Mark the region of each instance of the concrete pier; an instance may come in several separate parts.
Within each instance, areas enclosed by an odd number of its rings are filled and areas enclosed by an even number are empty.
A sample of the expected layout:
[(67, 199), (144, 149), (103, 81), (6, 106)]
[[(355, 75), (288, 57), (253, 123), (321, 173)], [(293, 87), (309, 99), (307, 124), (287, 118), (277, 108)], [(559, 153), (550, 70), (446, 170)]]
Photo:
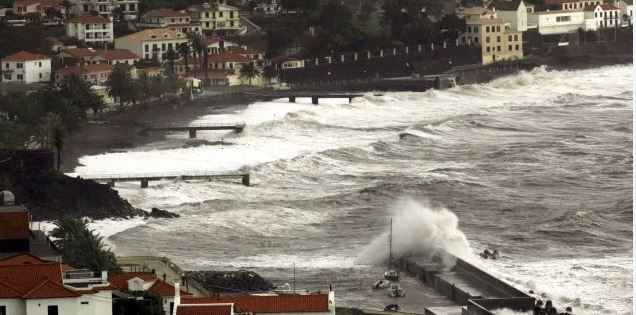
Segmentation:
[(80, 177), (85, 179), (92, 180), (96, 182), (106, 183), (111, 187), (115, 187), (115, 182), (140, 182), (140, 188), (149, 188), (149, 181), (155, 181), (180, 178), (184, 180), (191, 180), (204, 179), (211, 180), (216, 179), (241, 178), (241, 184), (250, 187), (250, 173), (215, 173), (211, 172), (205, 173), (200, 172), (196, 173), (192, 173), (163, 173), (141, 174), (123, 174), (101, 175), (85, 175)]
[(197, 138), (197, 130), (233, 130), (238, 133), (241, 133), (244, 129), (246, 125), (244, 122), (238, 122), (236, 123), (226, 123), (208, 124), (204, 124), (185, 126), (162, 126), (148, 127), (143, 129), (138, 133), (144, 135), (152, 131), (188, 131), (189, 138)]

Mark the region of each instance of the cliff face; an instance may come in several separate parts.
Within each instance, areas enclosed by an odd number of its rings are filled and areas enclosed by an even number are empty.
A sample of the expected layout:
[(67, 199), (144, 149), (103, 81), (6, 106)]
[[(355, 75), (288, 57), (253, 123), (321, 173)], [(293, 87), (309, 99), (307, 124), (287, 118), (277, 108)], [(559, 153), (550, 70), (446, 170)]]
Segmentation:
[(106, 185), (102, 185), (92, 181), (69, 177), (52, 169), (52, 161), (47, 152), (13, 151), (11, 152), (5, 151), (0, 153), (0, 183), (0, 190), (11, 190), (16, 197), (16, 202), (24, 204), (32, 215), (34, 220), (53, 220), (64, 216), (85, 217), (100, 219), (111, 217), (126, 217), (144, 214), (146, 212), (134, 208), (125, 200), (120, 197), (117, 192)]

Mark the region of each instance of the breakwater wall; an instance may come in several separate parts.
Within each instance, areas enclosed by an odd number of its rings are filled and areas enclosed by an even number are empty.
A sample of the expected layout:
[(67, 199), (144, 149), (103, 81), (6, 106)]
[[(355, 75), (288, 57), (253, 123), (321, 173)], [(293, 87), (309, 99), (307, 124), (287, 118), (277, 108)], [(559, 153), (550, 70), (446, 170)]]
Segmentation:
[[(430, 259), (419, 257), (404, 256), (395, 261), (396, 267), (416, 277), (426, 284), (436, 289), (440, 294), (462, 306), (462, 315), (494, 315), (493, 311), (499, 309), (507, 309), (515, 311), (524, 312), (532, 310), (535, 303), (535, 299), (474, 265), (464, 260), (446, 252), (441, 252)], [(427, 309), (425, 314), (436, 314), (435, 309)]]

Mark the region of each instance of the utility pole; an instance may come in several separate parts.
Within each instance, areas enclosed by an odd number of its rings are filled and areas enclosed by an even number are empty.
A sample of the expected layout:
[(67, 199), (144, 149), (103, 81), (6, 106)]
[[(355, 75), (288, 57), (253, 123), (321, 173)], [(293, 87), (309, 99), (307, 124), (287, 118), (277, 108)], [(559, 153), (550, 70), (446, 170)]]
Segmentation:
[(295, 264), (295, 260), (293, 263), (293, 294), (297, 293), (296, 292), (296, 277)]

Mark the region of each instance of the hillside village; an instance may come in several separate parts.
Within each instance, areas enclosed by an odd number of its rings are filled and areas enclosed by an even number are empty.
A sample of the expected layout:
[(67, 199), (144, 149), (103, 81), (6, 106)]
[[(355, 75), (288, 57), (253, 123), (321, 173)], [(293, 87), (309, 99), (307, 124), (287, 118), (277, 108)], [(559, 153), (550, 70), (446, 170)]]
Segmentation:
[[(534, 37), (594, 32), (604, 29), (631, 27), (633, 19), (632, 0), (558, 0), (463, 2), (446, 1), (435, 7), (426, 1), (417, 1), (353, 4), (341, 2), (316, 3), (304, 10), (292, 1), (265, 1), (230, 3), (223, 0), (213, 3), (200, 3), (182, 6), (180, 10), (170, 6), (151, 9), (143, 8), (138, 0), (81, 1), (77, 0), (16, 0), (11, 4), (0, 8), (0, 14), (5, 32), (38, 26), (45, 37), (37, 51), (21, 49), (19, 41), (0, 48), (2, 85), (43, 83), (59, 84), (73, 74), (90, 83), (108, 102), (131, 97), (107, 92), (108, 79), (117, 67), (125, 68), (133, 81), (143, 75), (160, 76), (180, 82), (179, 89), (187, 87), (252, 85), (271, 86), (284, 82), (278, 70), (295, 69), (333, 62), (346, 52), (356, 51), (352, 61), (379, 53), (379, 57), (396, 53), (395, 47), (412, 53), (421, 52), (435, 47), (480, 46), (482, 64), (521, 59), (532, 53), (527, 46)], [(48, 30), (58, 29), (59, 36), (45, 36)], [(325, 49), (313, 49), (316, 45), (327, 46), (327, 55), (321, 56)], [(398, 23), (407, 15), (412, 23)], [(355, 35), (342, 29), (350, 26)], [(385, 28), (371, 32), (369, 28)], [(25, 37), (24, 41), (40, 40)], [(334, 37), (325, 41), (324, 36)]]

